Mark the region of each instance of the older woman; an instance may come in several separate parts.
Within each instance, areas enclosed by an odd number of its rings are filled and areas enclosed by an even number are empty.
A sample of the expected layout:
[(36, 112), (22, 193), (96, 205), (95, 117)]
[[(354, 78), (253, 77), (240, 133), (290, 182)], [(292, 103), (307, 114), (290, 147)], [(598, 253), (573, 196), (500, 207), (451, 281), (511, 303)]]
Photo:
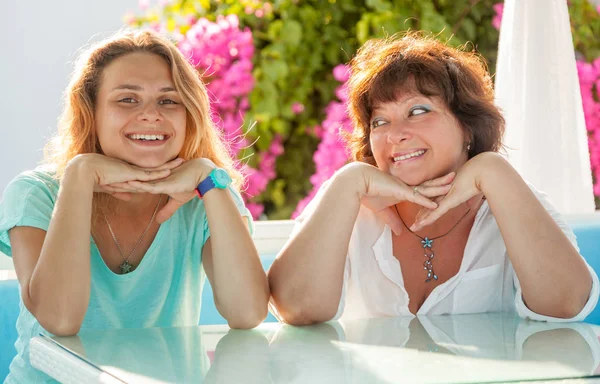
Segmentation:
[(331, 320), (385, 316), (456, 314), (514, 310), (522, 317), (540, 320), (582, 321), (593, 309), (598, 299), (598, 277), (579, 254), (573, 232), (545, 195), (526, 183), (498, 152), (505, 122), (494, 104), (492, 82), (483, 62), (476, 54), (458, 50), (416, 32), (400, 37), (366, 42), (352, 61), (349, 85), (349, 109), (355, 128), (350, 140), (354, 161), (341, 169), (326, 183), (300, 217), (292, 238), (278, 256), (269, 272), (273, 304), (281, 319), (292, 324), (306, 324)]

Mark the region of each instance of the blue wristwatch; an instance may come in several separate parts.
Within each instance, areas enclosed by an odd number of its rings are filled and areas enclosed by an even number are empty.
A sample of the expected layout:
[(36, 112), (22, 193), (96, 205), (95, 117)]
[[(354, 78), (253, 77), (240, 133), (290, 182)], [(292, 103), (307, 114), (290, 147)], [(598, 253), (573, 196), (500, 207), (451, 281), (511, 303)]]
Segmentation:
[(201, 198), (209, 191), (214, 188), (223, 189), (230, 185), (232, 181), (231, 177), (228, 175), (227, 171), (221, 168), (214, 168), (210, 173), (204, 180), (200, 182), (196, 189), (197, 194)]

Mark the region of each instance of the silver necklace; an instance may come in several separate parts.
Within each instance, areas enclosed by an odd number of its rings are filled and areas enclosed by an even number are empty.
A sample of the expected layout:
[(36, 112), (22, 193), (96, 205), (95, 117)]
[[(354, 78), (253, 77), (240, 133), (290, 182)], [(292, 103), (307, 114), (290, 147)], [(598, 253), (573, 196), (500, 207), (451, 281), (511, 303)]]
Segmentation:
[(461, 221), (465, 218), (470, 211), (470, 207), (466, 212), (447, 232), (439, 236), (431, 238), (426, 237), (422, 237), (412, 231), (404, 222), (398, 210), (397, 206), (395, 206), (396, 211), (402, 223), (407, 230), (415, 236), (421, 239), (421, 243), (424, 249), (424, 255), (426, 259), (423, 264), (424, 269), (427, 273), (427, 277), (424, 282), (429, 282), (433, 279), (434, 280), (438, 280), (438, 276), (434, 273), (432, 261), (434, 257), (434, 253), (432, 248), (434, 240), (441, 238), (447, 235), (459, 225)]
[(162, 197), (161, 196), (155, 208), (152, 216), (149, 222), (141, 236), (138, 240), (134, 246), (132, 250), (126, 258), (119, 244), (112, 228), (104, 211), (102, 212), (108, 228), (117, 247), (124, 261), (119, 267), (121, 271), (121, 274), (126, 274), (132, 271), (133, 265), (129, 263), (129, 259), (133, 254), (138, 246), (141, 242), (149, 229), (154, 219), (159, 207)]

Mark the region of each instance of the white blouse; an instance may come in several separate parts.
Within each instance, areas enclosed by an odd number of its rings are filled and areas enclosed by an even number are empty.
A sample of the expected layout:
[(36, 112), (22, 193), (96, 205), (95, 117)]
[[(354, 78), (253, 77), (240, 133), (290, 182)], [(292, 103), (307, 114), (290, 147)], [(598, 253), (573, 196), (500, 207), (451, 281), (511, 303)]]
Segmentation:
[[(509, 258), (499, 228), (486, 200), (485, 200), (478, 211), (465, 248), (462, 262), (458, 273), (432, 291), (418, 311), (416, 315), (462, 314), (492, 312), (517, 312), (520, 317), (544, 321), (582, 321), (594, 310), (599, 297), (599, 283), (597, 275), (592, 268), (588, 266), (593, 282), (588, 302), (577, 316), (570, 319), (555, 318), (538, 314), (532, 311), (524, 304), (520, 284)], [(409, 297), (405, 289), (400, 263), (393, 255), (391, 229), (369, 209), (361, 206), (350, 240), (345, 267), (342, 293), (337, 313), (334, 320), (348, 321), (354, 319), (379, 317), (414, 316), (408, 309)], [(574, 233), (550, 201), (547, 195), (530, 186), (535, 195), (579, 252)], [(327, 187), (326, 182), (317, 195), (296, 220), (294, 233), (298, 231), (302, 222), (313, 213)], [(414, 273), (425, 273), (419, 270)]]

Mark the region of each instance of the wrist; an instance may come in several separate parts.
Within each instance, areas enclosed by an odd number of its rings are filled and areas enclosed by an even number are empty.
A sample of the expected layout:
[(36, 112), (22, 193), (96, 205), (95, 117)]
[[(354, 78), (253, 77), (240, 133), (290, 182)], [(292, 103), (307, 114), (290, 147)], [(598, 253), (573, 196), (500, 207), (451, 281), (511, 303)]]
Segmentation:
[(352, 162), (343, 167), (335, 173), (332, 179), (332, 185), (334, 184), (339, 186), (341, 190), (350, 192), (356, 195), (359, 200), (365, 195), (367, 190), (364, 175), (365, 167), (372, 167), (371, 165), (360, 162)]
[(508, 175), (512, 172), (512, 173), (516, 172), (507, 160), (499, 154), (494, 152), (486, 152), (477, 156), (482, 156), (482, 170), (476, 180), (476, 183), (480, 191), (486, 196), (491, 190), (495, 189), (497, 183), (504, 183)]
[(88, 186), (92, 188), (96, 187), (97, 181), (95, 175), (97, 175), (90, 162), (91, 154), (81, 154), (76, 156), (68, 162), (61, 180), (61, 184), (73, 181), (80, 186)]
[(191, 160), (195, 162), (196, 176), (196, 187), (204, 180), (208, 177), (212, 170), (218, 168), (213, 162), (209, 160), (204, 158), (199, 158), (201, 159), (197, 159)]

